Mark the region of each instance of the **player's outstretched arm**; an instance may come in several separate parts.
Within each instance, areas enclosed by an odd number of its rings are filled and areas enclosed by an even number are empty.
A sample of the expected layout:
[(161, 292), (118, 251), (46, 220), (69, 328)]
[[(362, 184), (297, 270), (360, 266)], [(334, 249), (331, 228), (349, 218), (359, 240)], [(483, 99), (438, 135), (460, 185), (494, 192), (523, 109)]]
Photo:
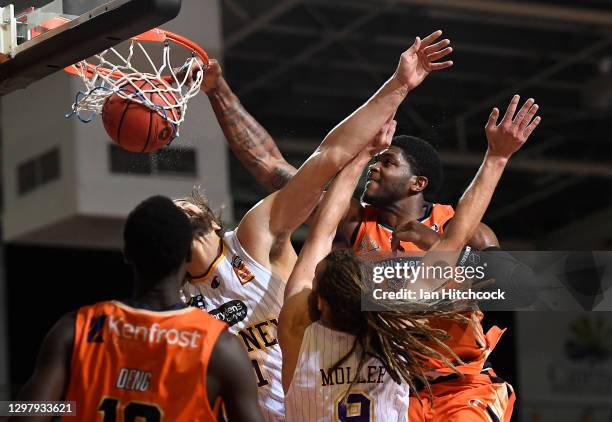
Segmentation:
[[(74, 335), (76, 313), (69, 313), (60, 319), (51, 329), (45, 338), (41, 347), (34, 372), (19, 395), (18, 401), (58, 401), (63, 399), (69, 379), (70, 367)], [(8, 421), (27, 422), (35, 422), (49, 421), (53, 417), (30, 417), (12, 418)]]
[(202, 89), (207, 95), (222, 130), (232, 151), (244, 166), (255, 178), (262, 185), (271, 192), (278, 190), (286, 184), (298, 170), (286, 161), (280, 152), (274, 140), (262, 125), (246, 110), (223, 77), (221, 68), (217, 60), (211, 58), (204, 74)]
[(369, 147), (365, 149), (360, 153), (338, 174), (315, 213), (308, 236), (285, 288), (285, 299), (279, 318), (278, 335), (283, 355), (283, 386), (287, 392), (296, 366), (300, 348), (305, 330), (312, 322), (308, 311), (309, 307), (309, 298), (315, 276), (315, 270), (317, 266), (331, 251), (337, 228), (347, 209), (361, 173), (373, 155), (389, 146), (397, 123), (392, 120), (385, 124)]
[(538, 106), (533, 99), (527, 100), (515, 117), (515, 113), (520, 99), (516, 94), (511, 101), (502, 120), (498, 126), (499, 111), (497, 107), (493, 109), (485, 128), (488, 144), (488, 148), (481, 166), (474, 179), (461, 198), (458, 204), (456, 213), (440, 241), (433, 246), (429, 251), (451, 251), (458, 253), (466, 244), (473, 235), (489, 204), (495, 189), (508, 162), (512, 155), (520, 149), (541, 121), (540, 117), (534, 117), (538, 110)]
[(398, 65), (392, 77), (364, 104), (334, 128), (329, 133), (315, 152), (286, 186), (280, 190), (274, 200), (270, 230), (275, 235), (291, 232), (305, 221), (315, 205), (326, 183), (373, 139), (385, 122), (394, 116), (397, 109), (409, 92), (418, 87), (431, 72), (452, 66), (452, 61), (435, 62), (452, 52), (447, 39), (434, 43), (441, 35), (442, 31), (436, 31), (421, 41), (418, 36), (410, 48), (401, 55)]
[[(365, 147), (378, 132), (385, 122), (392, 117), (409, 92), (420, 85), (430, 72), (452, 66), (452, 61), (434, 62), (452, 52), (449, 39), (434, 43), (441, 35), (440, 30), (421, 40), (417, 37), (413, 45), (401, 55), (399, 63), (393, 76), (363, 105), (338, 125), (328, 134), (319, 147), (303, 165), (285, 187), (271, 195), (249, 212), (240, 225), (238, 232), (241, 241), (249, 252), (256, 250), (258, 245), (267, 244), (267, 251), (278, 240), (288, 240), (292, 232), (306, 220), (318, 202), (325, 186), (334, 175)], [(263, 258), (265, 263), (267, 257), (255, 257)]]
[(229, 422), (260, 422), (264, 421), (258, 401), (256, 382), (253, 372), (253, 367), (243, 346), (236, 336), (224, 331), (218, 338), (213, 350), (208, 368), (207, 379), (208, 390), (212, 387), (219, 392), (225, 406)]

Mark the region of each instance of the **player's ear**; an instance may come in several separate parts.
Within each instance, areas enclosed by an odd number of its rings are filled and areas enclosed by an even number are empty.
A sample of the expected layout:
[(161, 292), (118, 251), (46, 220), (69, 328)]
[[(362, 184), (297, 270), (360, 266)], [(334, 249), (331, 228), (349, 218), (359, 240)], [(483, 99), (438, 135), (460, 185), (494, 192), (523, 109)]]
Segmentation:
[(217, 231), (221, 229), (221, 227), (217, 222), (213, 220), (211, 226), (213, 231)]
[(420, 193), (424, 191), (428, 185), (428, 178), (424, 176), (412, 176), (411, 178), (410, 185), (410, 189), (411, 191), (416, 193)]

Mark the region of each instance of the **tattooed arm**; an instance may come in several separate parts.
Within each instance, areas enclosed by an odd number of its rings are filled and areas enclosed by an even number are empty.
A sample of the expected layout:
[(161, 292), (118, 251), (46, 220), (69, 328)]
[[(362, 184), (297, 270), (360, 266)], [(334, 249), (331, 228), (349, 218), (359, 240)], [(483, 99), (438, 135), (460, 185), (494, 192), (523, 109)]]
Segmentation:
[(283, 158), (274, 140), (270, 135), (245, 109), (238, 98), (233, 92), (223, 77), (220, 64), (212, 58), (205, 73), (202, 89), (207, 95), (220, 125), (232, 151), (241, 162), (260, 184), (270, 191), (275, 191), (283, 187), (291, 178), (298, 171)]

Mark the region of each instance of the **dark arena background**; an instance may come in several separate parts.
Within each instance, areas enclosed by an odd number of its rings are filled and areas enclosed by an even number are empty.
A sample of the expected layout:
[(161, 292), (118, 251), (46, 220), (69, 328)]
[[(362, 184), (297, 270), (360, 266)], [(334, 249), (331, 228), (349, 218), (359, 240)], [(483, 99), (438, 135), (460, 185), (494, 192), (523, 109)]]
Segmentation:
[[(542, 122), (526, 146), (512, 160), (497, 189), (483, 221), (495, 231), (503, 249), (518, 251), (612, 251), (612, 2), (605, 0), (234, 0), (185, 0), (179, 17), (165, 26), (193, 38), (222, 63), (224, 77), (244, 106), (269, 132), (288, 161), (298, 167), (333, 127), (366, 100), (392, 74), (400, 54), (419, 36), (441, 28), (453, 44), (453, 69), (431, 75), (399, 108), (397, 133), (419, 136), (437, 146), (444, 164), (444, 186), (435, 201), (455, 205), (480, 165), (486, 146), (484, 127), (493, 105), (503, 110), (514, 94), (538, 100)], [(141, 200), (156, 193), (177, 197), (187, 194), (193, 185), (202, 185), (230, 229), (267, 193), (230, 151), (204, 93), (193, 99), (179, 139), (169, 149), (147, 156), (124, 152), (111, 145), (98, 120), (87, 125), (65, 118), (79, 85), (77, 80), (59, 72), (23, 90), (1, 97), (3, 220), (2, 277), (0, 281), (0, 400), (13, 399), (31, 374), (43, 336), (61, 315), (82, 305), (130, 295), (132, 275), (121, 254), (121, 226), (128, 211)], [(612, 422), (612, 314), (608, 312), (563, 312), (552, 309), (545, 312), (488, 312), (484, 321), (485, 329), (494, 324), (508, 329), (490, 358), (498, 375), (516, 387), (517, 399), (513, 420), (528, 422), (560, 421)], [(594, 274), (584, 272), (584, 278), (596, 277), (602, 301), (612, 302), (610, 268), (601, 266)], [(78, 14), (104, 1), (64, 0)], [(0, 0), (0, 5), (43, 6), (48, 1)], [(300, 228), (293, 239), (299, 249), (308, 230)]]

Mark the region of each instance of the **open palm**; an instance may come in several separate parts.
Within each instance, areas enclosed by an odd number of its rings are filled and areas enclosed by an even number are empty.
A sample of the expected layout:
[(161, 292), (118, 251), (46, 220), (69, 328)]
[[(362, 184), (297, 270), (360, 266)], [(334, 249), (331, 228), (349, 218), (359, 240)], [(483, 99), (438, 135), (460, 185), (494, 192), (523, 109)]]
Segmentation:
[(517, 113), (515, 113), (521, 97), (517, 94), (512, 99), (500, 124), (497, 124), (499, 116), (499, 108), (494, 108), (485, 127), (485, 130), (488, 142), (488, 152), (490, 155), (497, 156), (504, 158), (509, 158), (517, 151), (521, 148), (541, 121), (539, 116), (535, 117), (539, 109), (533, 98), (529, 98)]
[(452, 61), (435, 62), (453, 52), (450, 46), (450, 40), (447, 39), (434, 43), (443, 33), (439, 29), (422, 40), (417, 36), (413, 45), (401, 55), (399, 63), (394, 76), (401, 84), (413, 89), (420, 85), (427, 76), (433, 71), (444, 69), (453, 65)]

